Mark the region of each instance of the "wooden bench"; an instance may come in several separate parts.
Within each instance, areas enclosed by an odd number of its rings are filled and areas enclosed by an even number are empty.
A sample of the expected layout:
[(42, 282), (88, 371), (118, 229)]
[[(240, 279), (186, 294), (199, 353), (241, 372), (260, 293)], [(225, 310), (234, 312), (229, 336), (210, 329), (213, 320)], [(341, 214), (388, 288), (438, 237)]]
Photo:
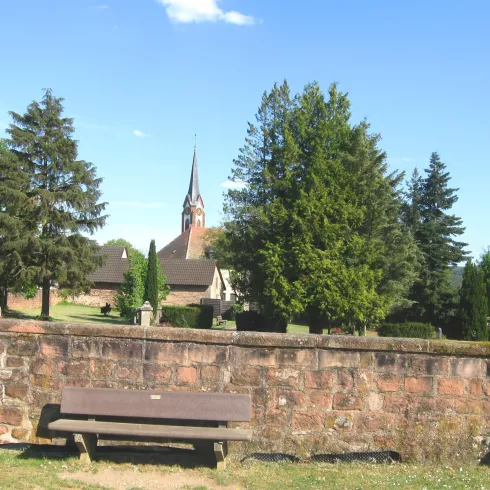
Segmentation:
[[(251, 441), (252, 430), (227, 428), (227, 422), (251, 421), (251, 401), (249, 395), (220, 393), (167, 392), (152, 390), (137, 390), (66, 387), (62, 392), (60, 412), (64, 417), (48, 424), (48, 429), (55, 431), (73, 433), (82, 461), (89, 462), (95, 457), (98, 440), (108, 440), (183, 441), (193, 444), (196, 450), (210, 452), (214, 451), (218, 469), (224, 469), (226, 465), (227, 441)], [(179, 421), (182, 425), (163, 425), (173, 421)]]
[(216, 320), (217, 324), (217, 326), (221, 325), (222, 324), (226, 325), (227, 324), (227, 320), (225, 320), (221, 317), (223, 316), (217, 316)]

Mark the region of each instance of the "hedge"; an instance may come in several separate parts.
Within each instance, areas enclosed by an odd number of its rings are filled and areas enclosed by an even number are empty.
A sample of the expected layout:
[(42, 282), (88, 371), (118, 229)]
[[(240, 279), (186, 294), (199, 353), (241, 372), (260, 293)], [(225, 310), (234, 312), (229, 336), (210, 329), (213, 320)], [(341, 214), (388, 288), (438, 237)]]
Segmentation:
[(162, 306), (162, 312), (161, 321), (169, 323), (176, 327), (185, 328), (191, 328), (208, 329), (212, 328), (213, 320), (213, 307), (209, 305), (193, 305), (191, 306)]
[(287, 325), (283, 322), (267, 318), (262, 314), (255, 311), (244, 311), (236, 314), (236, 327), (237, 331), (273, 332), (280, 332), (285, 333)]
[(407, 322), (405, 323), (386, 323), (380, 326), (377, 330), (379, 336), (386, 337), (396, 337), (413, 338), (430, 339), (434, 337), (435, 327), (430, 324), (415, 322)]
[(230, 308), (223, 316), (226, 320), (230, 320), (232, 321), (236, 320), (236, 315), (244, 311), (243, 305), (238, 303), (234, 303)]

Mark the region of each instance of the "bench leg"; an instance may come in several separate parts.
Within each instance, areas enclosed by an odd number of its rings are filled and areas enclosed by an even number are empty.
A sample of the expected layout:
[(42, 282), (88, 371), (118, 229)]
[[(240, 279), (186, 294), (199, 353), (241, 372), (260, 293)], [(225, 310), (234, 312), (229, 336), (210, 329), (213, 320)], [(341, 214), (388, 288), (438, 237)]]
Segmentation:
[(94, 459), (97, 445), (97, 436), (94, 434), (74, 434), (75, 442), (80, 453), (80, 461), (83, 463), (90, 463)]
[(225, 470), (226, 468), (226, 459), (228, 452), (228, 445), (226, 441), (224, 442), (214, 443), (214, 451), (216, 459), (217, 467), (218, 470)]

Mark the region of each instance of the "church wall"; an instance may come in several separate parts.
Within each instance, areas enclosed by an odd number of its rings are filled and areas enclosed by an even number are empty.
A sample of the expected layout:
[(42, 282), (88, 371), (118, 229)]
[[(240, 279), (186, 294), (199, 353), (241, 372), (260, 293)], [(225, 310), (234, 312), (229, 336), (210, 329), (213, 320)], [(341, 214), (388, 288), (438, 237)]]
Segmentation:
[(69, 297), (68, 300), (75, 304), (96, 307), (100, 307), (108, 303), (114, 308), (116, 304), (116, 296), (118, 292), (118, 289), (115, 284), (109, 283), (97, 283), (95, 287), (92, 288), (88, 294), (83, 294), (76, 297)]
[(211, 293), (211, 288), (206, 286), (171, 286), (171, 290), (163, 304), (167, 305), (184, 306), (191, 304), (200, 304), (201, 298), (209, 298)]

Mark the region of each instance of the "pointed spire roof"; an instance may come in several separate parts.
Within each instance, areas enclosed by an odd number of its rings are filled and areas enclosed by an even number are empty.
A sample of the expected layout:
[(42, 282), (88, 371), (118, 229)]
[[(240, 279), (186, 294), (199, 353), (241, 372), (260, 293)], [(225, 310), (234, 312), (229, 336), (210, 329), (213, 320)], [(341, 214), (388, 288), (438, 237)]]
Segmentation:
[(197, 202), (200, 196), (199, 185), (198, 173), (197, 160), (197, 151), (195, 145), (194, 151), (193, 162), (190, 181), (188, 193), (191, 205), (197, 204)]

